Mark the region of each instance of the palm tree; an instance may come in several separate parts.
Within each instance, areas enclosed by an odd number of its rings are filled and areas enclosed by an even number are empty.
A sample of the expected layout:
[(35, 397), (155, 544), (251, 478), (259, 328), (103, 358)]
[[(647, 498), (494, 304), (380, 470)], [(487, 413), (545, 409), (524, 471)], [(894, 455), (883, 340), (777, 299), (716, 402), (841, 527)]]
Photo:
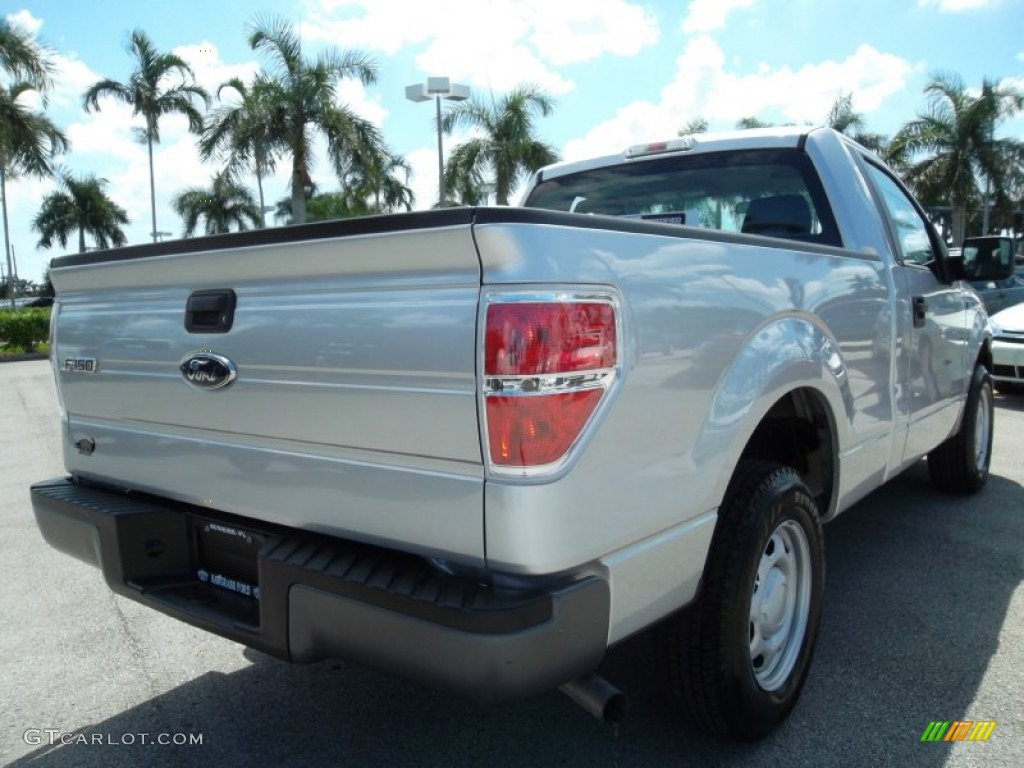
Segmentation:
[[(305, 223), (309, 223), (349, 218), (367, 215), (372, 212), (366, 206), (365, 201), (354, 199), (350, 193), (340, 191), (324, 193), (312, 193), (306, 196)], [(293, 223), (292, 217), (291, 200), (290, 196), (280, 199), (277, 203), (274, 218), (282, 224), (289, 225)]]
[(136, 66), (126, 84), (107, 78), (92, 85), (83, 95), (83, 106), (86, 111), (100, 111), (99, 99), (106, 95), (133, 108), (133, 115), (142, 115), (146, 124), (139, 134), (146, 143), (148, 152), (151, 200), (152, 238), (157, 241), (157, 230), (155, 199), (155, 181), (153, 163), (153, 144), (160, 141), (159, 118), (168, 114), (182, 114), (187, 118), (190, 132), (200, 133), (203, 127), (202, 115), (193, 104), (193, 99), (199, 99), (205, 107), (209, 105), (209, 97), (205, 90), (196, 83), (192, 69), (182, 58), (174, 54), (160, 53), (144, 31), (137, 29), (131, 32), (127, 49), (134, 58)]
[(194, 236), (200, 218), (205, 219), (205, 235), (228, 233), (234, 224), (241, 231), (260, 226), (261, 212), (250, 191), (241, 185), (228, 173), (219, 173), (213, 177), (211, 186), (206, 188), (195, 187), (184, 190), (173, 198), (172, 207), (184, 221), (184, 238)]
[[(0, 19), (0, 72), (5, 78), (0, 83), (0, 199), (4, 230), (4, 251), (8, 274), (13, 281), (13, 266), (9, 238), (7, 207), (7, 178), (16, 178), (20, 172), (44, 178), (52, 173), (52, 160), (57, 153), (68, 150), (68, 141), (65, 135), (41, 113), (34, 112), (19, 100), (33, 90), (42, 97), (45, 106), (47, 90), (51, 87), (54, 66), (50, 49), (39, 44), (29, 32)], [(14, 291), (10, 291), (11, 308), (14, 308)]]
[(708, 132), (710, 127), (709, 121), (700, 115), (688, 121), (678, 132), (678, 136), (684, 136)]
[(497, 205), (507, 205), (511, 192), (525, 175), (559, 159), (554, 148), (536, 138), (534, 122), (536, 116), (548, 116), (553, 112), (554, 104), (550, 96), (536, 85), (520, 85), (497, 101), (492, 98), (489, 104), (476, 98), (460, 103), (445, 114), (442, 122), (443, 130), (449, 134), (458, 127), (479, 131), (484, 135), (467, 139), (452, 150), (445, 173), (445, 188), (454, 192), (454, 197), (462, 202), (475, 204), (483, 197), (488, 178), (493, 183)]
[(826, 121), (828, 126), (841, 133), (853, 136), (865, 128), (866, 122), (862, 114), (855, 111), (853, 107), (852, 93), (840, 93), (833, 103)]
[(362, 208), (363, 213), (354, 215), (390, 213), (400, 209), (411, 210), (415, 201), (415, 196), (408, 184), (411, 168), (403, 156), (386, 151), (373, 158), (369, 162), (353, 169), (343, 181), (343, 185), (353, 202), (350, 207), (354, 210)]
[(70, 235), (77, 229), (78, 235), (78, 252), (83, 253), (86, 249), (86, 233), (91, 234), (99, 248), (119, 247), (127, 244), (127, 239), (121, 227), (130, 223), (126, 211), (111, 200), (103, 190), (108, 181), (91, 175), (76, 179), (65, 171), (58, 174), (58, 185), (63, 188), (44, 197), (40, 211), (32, 222), (32, 226), (41, 236), (37, 247), (52, 248), (55, 239), (62, 248), (66, 247)]
[(744, 117), (737, 121), (736, 126), (739, 129), (755, 129), (775, 127), (775, 124), (764, 121), (754, 116), (747, 116), (749, 117)]
[(897, 171), (902, 171), (905, 165), (901, 156), (894, 152), (890, 141), (886, 135), (868, 132), (866, 128), (866, 120), (862, 114), (854, 110), (852, 93), (840, 93), (833, 102), (826, 120), (826, 125), (852, 138), (867, 149), (873, 152)]
[[(9, 237), (7, 181), (24, 174), (43, 178), (53, 174), (52, 162), (57, 154), (67, 151), (69, 143), (64, 133), (41, 112), (36, 112), (26, 105), (22, 97), (36, 90), (29, 81), (18, 81), (8, 86), (0, 86), (0, 200), (3, 218), (5, 255), (8, 276), (14, 276)], [(14, 308), (14, 292), (10, 292), (11, 307)]]
[(271, 113), (271, 106), (267, 97), (268, 89), (262, 79), (258, 78), (248, 86), (238, 78), (232, 78), (218, 87), (217, 94), (219, 100), (224, 89), (233, 89), (240, 97), (240, 101), (233, 105), (223, 105), (210, 116), (199, 145), (202, 159), (206, 162), (219, 153), (227, 161), (226, 170), (233, 174), (242, 168), (251, 167), (256, 175), (261, 215), (259, 227), (265, 227), (263, 177), (275, 169), (277, 149), (268, 130)]
[(305, 191), (311, 185), (312, 141), (318, 131), (327, 138), (329, 159), (338, 178), (342, 179), (355, 167), (369, 165), (382, 150), (383, 145), (379, 130), (347, 106), (337, 102), (335, 88), (342, 79), (355, 78), (365, 85), (376, 82), (377, 68), (373, 60), (361, 52), (330, 48), (311, 61), (303, 57), (300, 39), (291, 25), (285, 20), (258, 18), (252, 22), (248, 41), (251, 48), (269, 58), (270, 71), (261, 76), (259, 87), (270, 105), (267, 135), (269, 145), (283, 148), (292, 158), (291, 188), (292, 216), (294, 223), (305, 222)]
[[(952, 233), (954, 245), (961, 243), (965, 235), (968, 205), (971, 200), (992, 191), (998, 196), (1005, 193), (1005, 186), (1014, 168), (1019, 168), (1024, 161), (1024, 145), (1014, 139), (996, 139), (993, 133), (998, 122), (1024, 108), (1024, 95), (1016, 89), (984, 79), (979, 95), (972, 95), (958, 76), (951, 74), (934, 74), (924, 89), (929, 98), (929, 110), (902, 127), (893, 140), (894, 149), (911, 157), (928, 152), (925, 158), (909, 165), (904, 177), (916, 190), (945, 190), (952, 207)], [(980, 177), (984, 177), (986, 189), (982, 192), (978, 183)]]

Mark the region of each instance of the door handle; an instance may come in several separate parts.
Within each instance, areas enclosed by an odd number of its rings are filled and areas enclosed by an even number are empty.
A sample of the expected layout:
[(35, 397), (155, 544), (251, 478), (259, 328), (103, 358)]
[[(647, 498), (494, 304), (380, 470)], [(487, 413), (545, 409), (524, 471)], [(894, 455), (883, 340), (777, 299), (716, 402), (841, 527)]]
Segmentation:
[(185, 328), (190, 333), (226, 333), (231, 330), (236, 304), (236, 295), (234, 291), (229, 289), (195, 291), (188, 297), (185, 314)]
[(926, 323), (927, 309), (927, 305), (925, 297), (921, 296), (916, 296), (912, 298), (913, 311), (913, 327), (918, 328), (924, 327)]

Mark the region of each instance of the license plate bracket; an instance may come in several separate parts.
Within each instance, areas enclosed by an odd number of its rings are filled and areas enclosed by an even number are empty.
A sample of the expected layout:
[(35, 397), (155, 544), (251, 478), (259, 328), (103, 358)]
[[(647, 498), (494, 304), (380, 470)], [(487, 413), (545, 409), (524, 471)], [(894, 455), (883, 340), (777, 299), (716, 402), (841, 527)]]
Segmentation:
[(199, 582), (218, 589), (258, 601), (260, 596), (258, 572), (258, 555), (266, 540), (266, 534), (208, 518), (196, 517), (192, 519), (192, 540), (194, 551), (194, 573)]

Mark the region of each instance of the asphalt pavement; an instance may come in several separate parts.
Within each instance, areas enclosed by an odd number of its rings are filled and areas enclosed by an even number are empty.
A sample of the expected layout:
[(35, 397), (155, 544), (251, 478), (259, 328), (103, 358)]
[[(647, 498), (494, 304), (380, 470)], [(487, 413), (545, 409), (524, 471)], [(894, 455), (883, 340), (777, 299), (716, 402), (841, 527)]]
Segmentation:
[[(541, 766), (1021, 766), (1024, 760), (1024, 395), (998, 397), (992, 478), (983, 493), (972, 497), (945, 496), (930, 489), (925, 465), (917, 465), (825, 528), (827, 555), (826, 608), (810, 678), (794, 713), (776, 733), (753, 745), (723, 744), (682, 725), (662, 692), (648, 636), (636, 637), (610, 653), (601, 672), (630, 696), (630, 717), (615, 730), (596, 721), (557, 692), (499, 707), (478, 705), (342, 662), (292, 666), (175, 621), (109, 592), (98, 571), (49, 548), (36, 530), (28, 494), (30, 483), (62, 474), (58, 412), (50, 369), (45, 361), (0, 364), (0, 763), (31, 766)], [(934, 720), (989, 720), (998, 723), (987, 742), (921, 743), (922, 732)]]

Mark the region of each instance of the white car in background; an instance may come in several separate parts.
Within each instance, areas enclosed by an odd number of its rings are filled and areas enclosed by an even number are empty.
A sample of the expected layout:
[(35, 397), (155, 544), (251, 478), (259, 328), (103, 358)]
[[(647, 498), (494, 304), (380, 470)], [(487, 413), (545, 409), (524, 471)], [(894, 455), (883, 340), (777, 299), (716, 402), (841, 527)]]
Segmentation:
[(994, 333), (992, 348), (993, 366), (992, 377), (998, 390), (1005, 392), (1018, 389), (1024, 384), (1024, 304), (1018, 304), (999, 312), (991, 317)]

